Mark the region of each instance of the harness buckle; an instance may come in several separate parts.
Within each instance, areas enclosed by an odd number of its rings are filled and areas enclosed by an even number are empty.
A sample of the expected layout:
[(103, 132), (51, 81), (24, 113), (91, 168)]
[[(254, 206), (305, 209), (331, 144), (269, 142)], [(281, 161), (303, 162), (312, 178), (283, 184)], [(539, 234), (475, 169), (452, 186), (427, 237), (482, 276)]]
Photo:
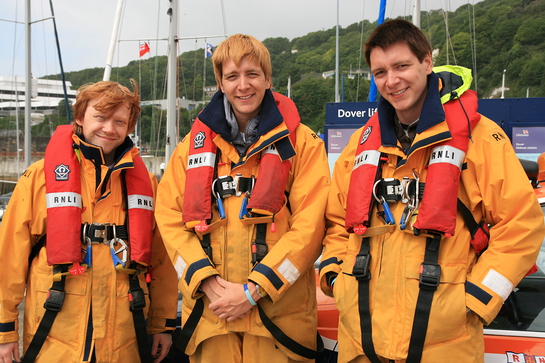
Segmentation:
[(379, 197), (383, 197), (385, 201), (389, 203), (393, 203), (398, 201), (402, 199), (403, 193), (404, 192), (402, 183), (398, 179), (394, 178), (384, 178), (377, 181), (376, 189), (376, 195)]
[(48, 292), (48, 295), (44, 303), (44, 308), (48, 310), (59, 312), (62, 308), (65, 296), (65, 291), (53, 290), (55, 289), (50, 288)]
[(216, 178), (213, 183), (213, 190), (217, 193), (218, 199), (230, 197), (238, 194), (237, 193), (238, 175), (234, 178), (229, 175), (223, 175), (225, 176), (220, 176)]
[(371, 280), (371, 275), (369, 271), (369, 268), (371, 256), (370, 254), (358, 254), (354, 265), (352, 273), (354, 277), (358, 280)]
[(419, 280), (421, 289), (436, 290), (439, 285), (440, 281), (441, 270), (441, 266), (437, 264), (422, 262), (420, 269), (420, 273)]
[(140, 288), (137, 289), (129, 291), (128, 297), (130, 302), (130, 310), (132, 311), (136, 311), (141, 310), (146, 306), (145, 297), (143, 290)]

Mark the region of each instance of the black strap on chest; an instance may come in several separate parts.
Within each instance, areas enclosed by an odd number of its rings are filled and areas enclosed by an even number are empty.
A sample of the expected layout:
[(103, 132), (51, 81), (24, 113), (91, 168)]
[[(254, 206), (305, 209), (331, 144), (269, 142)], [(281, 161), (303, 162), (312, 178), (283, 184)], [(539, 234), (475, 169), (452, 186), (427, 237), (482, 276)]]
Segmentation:
[(22, 363), (30, 363), (34, 362), (42, 347), (48, 335), (58, 313), (61, 309), (64, 302), (65, 294), (65, 288), (66, 276), (65, 274), (68, 270), (68, 265), (55, 265), (53, 268), (53, 274), (61, 273), (62, 277), (59, 281), (54, 281), (51, 288), (49, 290), (44, 306), (46, 310), (41, 320), (37, 330), (22, 360)]

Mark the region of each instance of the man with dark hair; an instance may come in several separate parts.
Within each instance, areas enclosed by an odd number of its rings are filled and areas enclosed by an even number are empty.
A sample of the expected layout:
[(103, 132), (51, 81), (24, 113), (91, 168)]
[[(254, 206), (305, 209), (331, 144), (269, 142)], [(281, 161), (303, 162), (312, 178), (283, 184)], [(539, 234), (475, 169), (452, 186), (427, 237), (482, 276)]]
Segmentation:
[[(497, 124), (478, 113), (476, 93), (470, 90), (471, 74), (466, 68), (451, 66), (433, 67), (430, 43), (418, 28), (405, 20), (390, 20), (377, 27), (365, 44), (365, 55), (381, 96), (377, 111), (364, 127), (356, 131), (336, 163), (326, 213), (327, 230), (320, 269), (321, 287), (325, 294), (335, 297), (340, 312), (339, 331), (339, 362), (484, 362), (483, 325), (491, 322), (512, 290), (533, 265), (545, 232), (542, 213), (533, 191), (507, 137)], [(470, 230), (467, 220), (480, 222), (477, 229)]]
[[(133, 132), (140, 112), (138, 88), (133, 80), (133, 91), (115, 82), (104, 81), (80, 86), (75, 103), (73, 125), (59, 125), (48, 144), (44, 158), (30, 166), (21, 177), (12, 195), (0, 228), (0, 262), (3, 273), (0, 283), (0, 363), (19, 361), (18, 306), (25, 297), (23, 362), (108, 362), (131, 363), (159, 362), (165, 358), (171, 345), (177, 309), (176, 275), (158, 233), (154, 233), (153, 203), (157, 182), (154, 175), (149, 173), (128, 135)], [(148, 333), (153, 335), (153, 346), (149, 348)]]

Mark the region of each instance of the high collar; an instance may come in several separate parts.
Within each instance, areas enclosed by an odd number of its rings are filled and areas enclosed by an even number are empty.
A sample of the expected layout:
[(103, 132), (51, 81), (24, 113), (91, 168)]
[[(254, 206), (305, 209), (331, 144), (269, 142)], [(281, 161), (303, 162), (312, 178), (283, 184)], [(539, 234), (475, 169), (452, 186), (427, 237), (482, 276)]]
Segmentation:
[[(83, 157), (93, 162), (98, 169), (101, 165), (105, 164), (105, 159), (102, 147), (86, 142), (83, 135), (75, 135), (74, 137), (75, 145), (79, 148), (81, 152)], [(125, 155), (133, 149), (134, 145), (131, 139), (127, 136), (123, 143), (116, 148), (114, 160), (113, 166), (114, 165), (118, 164)]]
[[(445, 114), (443, 109), (439, 92), (439, 77), (433, 71), (427, 78), (427, 91), (416, 130), (418, 134), (444, 121), (445, 119)], [(378, 103), (378, 114), (381, 132), (382, 145), (387, 146), (397, 146), (397, 137), (394, 124), (395, 110), (393, 106), (381, 96)]]
[[(227, 122), (223, 100), (225, 96), (222, 91), (218, 91), (213, 97), (209, 104), (205, 108), (198, 116), (201, 121), (212, 130), (221, 136), (225, 141), (232, 141), (231, 125)], [(259, 124), (257, 130), (259, 136), (263, 135), (272, 130), (283, 122), (283, 118), (277, 106), (271, 90), (266, 90), (261, 106)]]

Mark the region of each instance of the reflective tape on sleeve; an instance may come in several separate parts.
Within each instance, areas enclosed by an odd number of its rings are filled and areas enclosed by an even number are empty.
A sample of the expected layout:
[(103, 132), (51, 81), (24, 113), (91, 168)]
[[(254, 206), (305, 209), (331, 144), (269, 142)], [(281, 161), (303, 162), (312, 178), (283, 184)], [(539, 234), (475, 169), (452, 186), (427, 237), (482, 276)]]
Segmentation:
[(55, 193), (46, 193), (46, 202), (47, 208), (66, 207), (75, 207), (80, 208), (82, 207), (81, 196), (80, 194), (72, 192), (59, 192)]

